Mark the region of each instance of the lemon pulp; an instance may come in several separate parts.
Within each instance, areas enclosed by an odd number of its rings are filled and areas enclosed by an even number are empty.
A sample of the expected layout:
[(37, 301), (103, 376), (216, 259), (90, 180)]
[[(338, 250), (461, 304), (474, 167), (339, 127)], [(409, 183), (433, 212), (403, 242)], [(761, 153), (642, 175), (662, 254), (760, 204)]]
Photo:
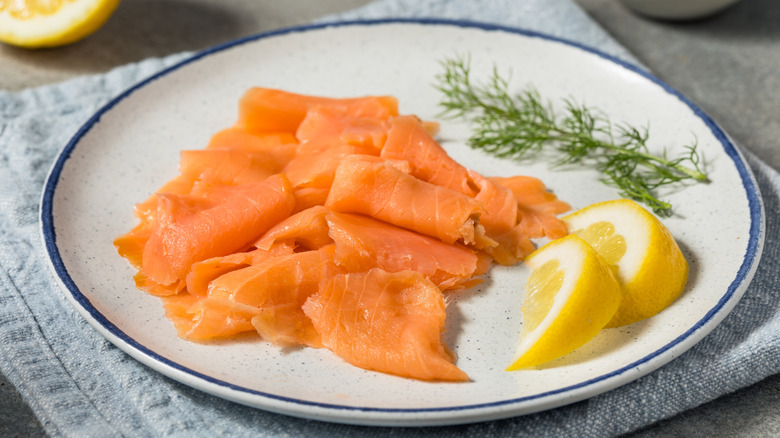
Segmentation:
[(574, 234), (549, 243), (526, 258), (526, 262), (532, 270), (526, 285), (522, 310), (523, 322), (515, 361), (506, 370), (512, 370), (536, 366), (568, 354), (588, 342), (611, 320), (621, 301), (622, 293), (618, 282), (612, 270), (603, 258), (581, 238)]
[(651, 317), (670, 305), (684, 290), (688, 274), (688, 265), (677, 243), (670, 232), (656, 217), (633, 201), (624, 199), (593, 204), (563, 218), (571, 233), (578, 235), (595, 248), (615, 270), (624, 292), (624, 301), (607, 327), (623, 326)]

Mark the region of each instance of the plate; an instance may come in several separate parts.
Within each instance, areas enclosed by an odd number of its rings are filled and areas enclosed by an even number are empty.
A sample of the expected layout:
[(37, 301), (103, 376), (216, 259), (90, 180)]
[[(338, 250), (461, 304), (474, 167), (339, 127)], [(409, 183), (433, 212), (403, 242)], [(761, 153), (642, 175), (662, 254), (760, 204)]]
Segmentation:
[[(354, 424), (408, 426), (456, 424), (516, 416), (565, 405), (622, 386), (662, 366), (687, 350), (718, 324), (734, 306), (749, 283), (760, 256), (764, 231), (763, 209), (756, 184), (742, 156), (725, 133), (699, 108), (660, 80), (603, 53), (578, 44), (527, 31), (468, 22), (383, 20), (290, 28), (241, 40), (200, 53), (127, 90), (96, 113), (75, 135), (54, 164), (42, 195), (42, 235), (54, 271), (70, 301), (96, 329), (128, 354), (162, 374), (219, 397), (274, 412), (314, 419)], [(512, 74), (513, 87), (531, 84), (553, 102), (569, 97), (605, 112), (614, 120), (651, 128), (651, 148), (669, 147), (672, 153), (697, 140), (712, 181), (663, 194), (675, 205), (675, 216), (665, 220), (690, 262), (690, 280), (682, 296), (658, 316), (623, 328), (604, 330), (593, 341), (569, 355), (539, 369), (505, 372), (516, 347), (520, 325), (520, 287), (529, 273), (525, 267), (494, 267), (483, 285), (451, 296), (444, 340), (458, 355), (457, 363), (473, 380), (460, 384), (422, 382), (356, 369), (324, 350), (298, 349), (283, 351), (252, 337), (200, 345), (179, 339), (156, 298), (134, 289), (132, 268), (114, 251), (112, 240), (136, 224), (131, 209), (176, 174), (179, 150), (203, 148), (212, 134), (235, 123), (238, 97), (250, 86), (274, 87), (301, 93), (331, 96), (390, 94), (400, 98), (402, 112), (437, 120), (439, 97), (432, 84), (444, 58), (469, 54), (476, 79), (488, 75), (493, 67)], [(518, 162), (493, 158), (465, 146), (470, 127), (462, 121), (443, 120), (440, 140), (453, 157), (486, 175), (526, 174), (538, 177), (575, 208), (617, 197), (615, 190), (600, 183), (598, 174), (588, 169), (553, 169), (542, 161)]]

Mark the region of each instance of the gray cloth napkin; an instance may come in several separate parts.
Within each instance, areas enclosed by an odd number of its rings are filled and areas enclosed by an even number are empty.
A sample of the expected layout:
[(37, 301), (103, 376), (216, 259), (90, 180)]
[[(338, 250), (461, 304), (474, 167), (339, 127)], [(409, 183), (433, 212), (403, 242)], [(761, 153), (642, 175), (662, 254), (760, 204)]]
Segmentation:
[[(51, 436), (226, 436), (399, 436), (515, 436), (525, 433), (535, 436), (606, 436), (626, 433), (691, 408), (780, 372), (780, 226), (780, 174), (748, 153), (748, 161), (756, 175), (768, 215), (766, 246), (753, 282), (735, 309), (712, 333), (686, 353), (660, 369), (628, 385), (572, 405), (532, 415), (491, 422), (451, 427), (407, 429), (357, 427), (298, 419), (241, 406), (189, 388), (148, 369), (109, 343), (84, 321), (65, 298), (49, 271), (38, 230), (39, 197), (46, 174), (56, 155), (83, 122), (104, 103), (134, 83), (183, 58), (183, 54), (122, 67), (103, 75), (87, 77), (15, 93), (0, 92), (0, 370), (18, 389)], [(484, 0), (384, 0), (325, 20), (391, 17), (429, 17), (477, 20), (535, 30), (590, 45), (629, 61), (635, 60), (570, 0)]]

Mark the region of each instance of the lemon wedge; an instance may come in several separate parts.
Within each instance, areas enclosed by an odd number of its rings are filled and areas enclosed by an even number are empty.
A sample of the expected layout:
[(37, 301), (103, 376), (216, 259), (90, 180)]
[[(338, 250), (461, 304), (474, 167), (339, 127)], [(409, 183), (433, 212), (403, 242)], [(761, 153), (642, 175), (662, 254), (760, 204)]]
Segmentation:
[(622, 199), (594, 204), (577, 211), (563, 218), (570, 232), (579, 236), (590, 244), (615, 269), (624, 293), (621, 305), (608, 327), (623, 326), (653, 316), (671, 304), (683, 291), (688, 278), (688, 264), (671, 233), (656, 217), (632, 200)]
[(29, 48), (55, 47), (75, 42), (93, 33), (105, 23), (119, 4), (118, 0), (0, 0), (0, 41), (13, 45)]
[(510, 371), (539, 365), (567, 354), (588, 342), (612, 319), (620, 304), (622, 292), (613, 271), (600, 255), (586, 242), (573, 234), (549, 243), (528, 256), (524, 262), (532, 269), (525, 288), (525, 296), (522, 308), (523, 324), (515, 362), (506, 370)]

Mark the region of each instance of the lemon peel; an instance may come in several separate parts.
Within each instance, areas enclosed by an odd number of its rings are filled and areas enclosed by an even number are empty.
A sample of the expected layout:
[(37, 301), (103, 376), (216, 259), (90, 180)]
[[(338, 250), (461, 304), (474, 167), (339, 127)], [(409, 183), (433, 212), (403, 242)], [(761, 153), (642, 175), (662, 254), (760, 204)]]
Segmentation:
[(562, 218), (571, 233), (578, 235), (590, 244), (614, 267), (624, 293), (624, 298), (619, 309), (606, 327), (624, 326), (653, 316), (671, 304), (684, 291), (689, 271), (688, 264), (672, 234), (660, 220), (635, 202), (627, 199), (621, 199), (593, 204)]
[(78, 41), (97, 31), (110, 17), (121, 0), (0, 0), (0, 41), (13, 45), (26, 48), (41, 48), (62, 46)]
[(515, 361), (508, 367), (507, 371), (536, 366), (570, 353), (592, 339), (612, 319), (620, 304), (622, 297), (622, 291), (613, 271), (606, 262), (587, 242), (574, 234), (549, 243), (528, 256), (525, 261), (532, 271), (526, 285), (523, 306), (523, 324)]

